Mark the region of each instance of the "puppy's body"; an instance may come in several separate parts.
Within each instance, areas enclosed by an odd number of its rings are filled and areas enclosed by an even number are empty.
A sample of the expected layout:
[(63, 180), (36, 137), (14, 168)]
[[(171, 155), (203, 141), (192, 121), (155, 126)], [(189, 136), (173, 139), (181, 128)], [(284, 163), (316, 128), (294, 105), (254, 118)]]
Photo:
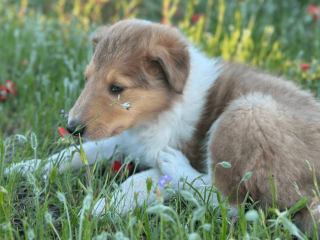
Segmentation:
[[(233, 166), (228, 169), (218, 167), (215, 174), (216, 186), (224, 197), (228, 196), (232, 189), (236, 189), (243, 176), (248, 172), (253, 172), (252, 177), (241, 184), (239, 194), (240, 203), (248, 191), (253, 199), (264, 204), (272, 203), (270, 188), (270, 171), (277, 186), (277, 202), (281, 209), (289, 208), (302, 198), (291, 185), (296, 182), (302, 194), (312, 197), (313, 181), (305, 159), (316, 169), (317, 178), (320, 171), (319, 161), (320, 153), (320, 106), (311, 95), (298, 89), (294, 84), (273, 76), (257, 72), (236, 64), (226, 64), (208, 59), (193, 48), (177, 30), (163, 25), (136, 20), (124, 20), (110, 27), (101, 29), (95, 38), (95, 53), (86, 70), (87, 85), (70, 113), (68, 128), (72, 133), (78, 125), (84, 125), (94, 118), (120, 95), (120, 102), (130, 102), (131, 107), (129, 111), (117, 105), (113, 106), (81, 131), (82, 137), (99, 143), (86, 143), (84, 147), (89, 161), (92, 165), (99, 151), (98, 160), (110, 157), (115, 146), (119, 145), (122, 153), (140, 159), (139, 168), (147, 170), (132, 176), (122, 184), (124, 191), (113, 197), (112, 202), (120, 202), (118, 209), (125, 215), (129, 208), (135, 206), (134, 193), (140, 192), (137, 201), (140, 206), (146, 198), (146, 179), (150, 177), (156, 184), (162, 175), (169, 174), (172, 178), (172, 188), (179, 191), (179, 179), (186, 176), (190, 182), (203, 174), (202, 178), (193, 183), (202, 192), (204, 183), (211, 185), (213, 168), (219, 163), (225, 161)], [(71, 167), (76, 168), (82, 165), (79, 155), (75, 154), (71, 162)], [(103, 212), (105, 199), (100, 199), (95, 208), (96, 213)], [(306, 214), (300, 216), (302, 229), (307, 229), (304, 224), (311, 219)], [(46, 168), (49, 172), (53, 164), (61, 155), (56, 153)], [(230, 197), (230, 205), (236, 208), (236, 193)], [(71, 155), (72, 148), (63, 152), (66, 160)], [(61, 172), (67, 167), (67, 162), (60, 165)], [(151, 193), (149, 204), (155, 200), (155, 195)], [(217, 202), (214, 194), (211, 199), (212, 205)], [(24, 165), (25, 170), (34, 163)]]

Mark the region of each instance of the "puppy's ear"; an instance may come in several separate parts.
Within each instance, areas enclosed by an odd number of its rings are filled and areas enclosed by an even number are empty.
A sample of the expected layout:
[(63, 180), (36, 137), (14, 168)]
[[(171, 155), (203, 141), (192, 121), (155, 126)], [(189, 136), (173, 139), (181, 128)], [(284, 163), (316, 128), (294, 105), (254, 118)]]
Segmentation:
[(95, 50), (97, 45), (98, 45), (99, 42), (102, 38), (106, 32), (107, 28), (106, 26), (103, 26), (99, 27), (97, 31), (95, 33), (92, 38), (94, 50)]
[(179, 33), (180, 34), (174, 33), (167, 36), (159, 36), (154, 44), (151, 45), (151, 48), (148, 54), (148, 58), (152, 61), (156, 61), (161, 67), (165, 75), (168, 82), (176, 93), (181, 94), (183, 93), (183, 90), (189, 75), (190, 65), (190, 59), (187, 42), (185, 41), (183, 36)]

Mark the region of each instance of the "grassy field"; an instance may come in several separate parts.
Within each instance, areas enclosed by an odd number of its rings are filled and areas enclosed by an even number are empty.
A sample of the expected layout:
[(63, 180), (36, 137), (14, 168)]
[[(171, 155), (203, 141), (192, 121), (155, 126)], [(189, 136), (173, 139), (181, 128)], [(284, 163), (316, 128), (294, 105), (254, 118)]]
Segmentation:
[(152, 1), (140, 0), (126, 1), (91, 0), (87, 2), (82, 0), (69, 1), (65, 0), (44, 1), (30, 0), (1, 0), (0, 5), (0, 85), (10, 78), (18, 89), (18, 96), (9, 96), (6, 102), (0, 103), (0, 239), (93, 239), (195, 239), (276, 239), (293, 239), (292, 233), (301, 239), (308, 238), (303, 233), (299, 233), (291, 221), (291, 215), (303, 205), (302, 201), (285, 216), (281, 215), (275, 205), (265, 209), (256, 209), (250, 199), (241, 207), (239, 218), (230, 218), (225, 215), (227, 202), (223, 202), (216, 208), (202, 204), (203, 200), (196, 196), (196, 205), (191, 198), (188, 202), (178, 194), (174, 194), (169, 202), (162, 205), (161, 200), (157, 208), (136, 209), (124, 219), (111, 217), (115, 214), (112, 209), (98, 222), (96, 218), (90, 219), (88, 215), (78, 216), (79, 211), (90, 206), (90, 199), (96, 200), (100, 193), (107, 195), (112, 194), (114, 183), (120, 183), (126, 176), (117, 179), (109, 170), (108, 159), (91, 170), (93, 188), (92, 192), (84, 187), (87, 183), (86, 173), (84, 169), (53, 174), (48, 180), (43, 180), (40, 173), (23, 178), (17, 172), (6, 179), (3, 175), (3, 169), (16, 162), (36, 157), (42, 159), (66, 147), (59, 143), (60, 135), (57, 128), (66, 124), (66, 114), (73, 105), (85, 83), (83, 72), (93, 52), (90, 36), (100, 25), (112, 23), (124, 18), (136, 17), (174, 25), (180, 28), (191, 41), (206, 55), (212, 57), (221, 57), (227, 61), (235, 61), (267, 71), (294, 81), (305, 90), (313, 92), (320, 99), (320, 18), (313, 15), (308, 8), (312, 1), (302, 0), (215, 0), (176, 0)]

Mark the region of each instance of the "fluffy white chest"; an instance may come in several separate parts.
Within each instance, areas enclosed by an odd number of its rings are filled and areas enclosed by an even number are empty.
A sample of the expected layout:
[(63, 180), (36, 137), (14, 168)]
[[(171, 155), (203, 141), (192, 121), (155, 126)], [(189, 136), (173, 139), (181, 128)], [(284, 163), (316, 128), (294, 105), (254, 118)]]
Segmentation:
[(135, 158), (139, 158), (142, 165), (149, 167), (155, 167), (155, 163), (159, 152), (164, 150), (166, 146), (176, 149), (181, 147), (192, 138), (196, 127), (202, 115), (206, 101), (206, 92), (212, 85), (219, 74), (222, 66), (217, 64), (214, 60), (209, 60), (195, 49), (190, 46), (191, 65), (190, 74), (181, 99), (175, 102), (170, 110), (163, 112), (155, 122), (142, 124), (121, 134), (119, 141), (122, 150), (127, 154), (131, 155)]

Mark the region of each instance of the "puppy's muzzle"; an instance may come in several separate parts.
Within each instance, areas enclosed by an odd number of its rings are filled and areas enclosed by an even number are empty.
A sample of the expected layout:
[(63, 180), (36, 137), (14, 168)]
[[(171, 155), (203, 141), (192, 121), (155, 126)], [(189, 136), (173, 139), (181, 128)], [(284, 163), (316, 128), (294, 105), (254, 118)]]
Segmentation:
[(83, 127), (79, 129), (76, 132), (77, 127), (81, 125), (79, 122), (72, 120), (67, 124), (66, 129), (69, 133), (74, 135), (75, 136), (83, 135), (85, 128), (86, 127)]

